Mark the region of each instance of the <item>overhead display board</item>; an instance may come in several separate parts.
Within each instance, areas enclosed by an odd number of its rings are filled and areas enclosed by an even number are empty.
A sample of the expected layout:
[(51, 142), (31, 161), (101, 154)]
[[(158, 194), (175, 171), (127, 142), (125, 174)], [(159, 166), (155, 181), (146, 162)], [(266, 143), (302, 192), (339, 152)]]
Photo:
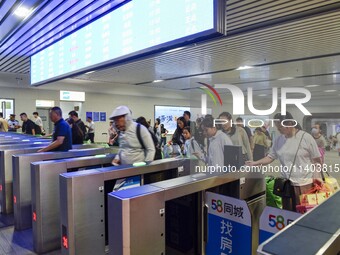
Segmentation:
[(157, 52), (173, 48), (222, 34), (224, 33), (225, 1), (218, 0), (135, 0), (129, 2), (96, 20), (37, 53), (31, 56), (31, 85), (40, 85), (53, 81), (105, 67), (121, 61), (147, 54), (153, 52)]

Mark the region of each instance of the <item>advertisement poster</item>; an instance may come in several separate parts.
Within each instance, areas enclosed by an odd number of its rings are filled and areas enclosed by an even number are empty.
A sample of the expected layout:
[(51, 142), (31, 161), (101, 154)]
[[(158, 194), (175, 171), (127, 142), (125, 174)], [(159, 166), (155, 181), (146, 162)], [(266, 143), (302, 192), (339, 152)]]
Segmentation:
[(206, 192), (206, 201), (208, 205), (208, 235), (206, 249), (206, 254), (209, 255), (243, 254), (251, 254), (252, 244), (251, 221), (251, 216), (246, 201), (209, 192)]
[(265, 241), (276, 233), (283, 229), (295, 220), (299, 218), (302, 214), (294, 212), (267, 206), (262, 213), (260, 218), (259, 237), (259, 242), (260, 244)]
[[(177, 118), (182, 117), (185, 110), (186, 111), (190, 111), (191, 115), (191, 120), (194, 121), (198, 118), (196, 117), (202, 117), (200, 108), (185, 107), (179, 106), (157, 106), (156, 104), (155, 109), (155, 119), (159, 117), (161, 124), (164, 124), (164, 128), (168, 130), (168, 134), (173, 134), (175, 131), (177, 127)], [(211, 114), (211, 109), (208, 108), (207, 111), (208, 114)]]

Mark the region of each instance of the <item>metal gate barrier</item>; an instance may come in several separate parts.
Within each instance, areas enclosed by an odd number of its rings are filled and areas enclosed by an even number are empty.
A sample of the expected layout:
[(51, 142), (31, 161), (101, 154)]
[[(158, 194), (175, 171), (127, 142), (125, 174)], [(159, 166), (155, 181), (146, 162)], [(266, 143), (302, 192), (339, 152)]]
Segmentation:
[(151, 162), (143, 166), (134, 167), (129, 165), (78, 172), (63, 174), (60, 175), (60, 194), (62, 254), (79, 254), (83, 255), (90, 254), (105, 254), (105, 247), (108, 237), (105, 216), (107, 212), (106, 204), (107, 198), (106, 194), (112, 191), (112, 189), (118, 181), (117, 180), (128, 177), (141, 176), (141, 184), (146, 184), (190, 174), (191, 161), (187, 159), (164, 159)]
[[(133, 255), (146, 254), (187, 254), (176, 251), (167, 253), (166, 244), (166, 219), (171, 213), (165, 205), (169, 202), (193, 194), (197, 195), (198, 199), (197, 214), (198, 214), (197, 239), (195, 250), (191, 254), (205, 254), (205, 233), (206, 229), (205, 214), (205, 190), (212, 189), (217, 191), (221, 188), (226, 190), (230, 187), (233, 189), (238, 182), (240, 190), (244, 186), (250, 185), (257, 189), (254, 185), (243, 181), (249, 177), (244, 173), (233, 172), (224, 174), (220, 173), (214, 175), (202, 173), (156, 183), (128, 190), (113, 192), (108, 195), (109, 219), (109, 254)], [(265, 203), (263, 179), (258, 179), (258, 185), (262, 191), (255, 196), (251, 195), (253, 192), (249, 192), (248, 202), (248, 206), (257, 207), (252, 211), (261, 211), (261, 207), (264, 208)], [(258, 234), (258, 229), (253, 228), (252, 235)], [(253, 245), (257, 247), (258, 243), (256, 244), (257, 239), (255, 237)], [(259, 223), (254, 222), (252, 224), (256, 225)], [(236, 191), (236, 194), (241, 192)]]
[(1, 213), (8, 214), (13, 212), (13, 202), (12, 198), (13, 198), (12, 194), (13, 186), (12, 179), (13, 181), (12, 164), (12, 156), (19, 153), (22, 154), (27, 153), (31, 153), (35, 152), (43, 147), (47, 146), (48, 142), (46, 143), (41, 143), (37, 144), (31, 143), (24, 143), (26, 144), (19, 143), (14, 145), (6, 146), (0, 146), (0, 199)]
[(32, 202), (32, 218), (31, 218), (33, 230), (33, 247), (35, 252), (39, 253), (43, 253), (60, 248), (60, 236), (61, 238), (60, 228), (59, 181), (59, 174), (75, 171), (78, 171), (110, 166), (115, 154), (108, 154), (106, 155), (98, 155), (86, 157), (47, 161), (40, 161), (31, 163)]
[[(13, 206), (14, 208), (14, 225), (16, 230), (23, 230), (32, 227), (31, 214), (31, 175), (30, 166), (31, 162), (49, 160), (68, 158), (89, 156), (92, 155), (109, 153), (117, 149), (107, 148), (100, 148), (97, 147), (93, 148), (81, 149), (66, 151), (68, 152), (51, 152), (37, 153), (17, 155), (13, 156), (13, 199), (15, 202)], [(87, 145), (81, 145), (77, 147), (79, 148), (87, 147)]]
[(290, 224), (260, 245), (258, 249), (258, 254), (264, 255), (279, 254), (297, 254), (312, 255), (317, 254), (332, 255), (339, 254), (340, 250), (340, 193), (339, 191), (324, 202), (312, 210)]

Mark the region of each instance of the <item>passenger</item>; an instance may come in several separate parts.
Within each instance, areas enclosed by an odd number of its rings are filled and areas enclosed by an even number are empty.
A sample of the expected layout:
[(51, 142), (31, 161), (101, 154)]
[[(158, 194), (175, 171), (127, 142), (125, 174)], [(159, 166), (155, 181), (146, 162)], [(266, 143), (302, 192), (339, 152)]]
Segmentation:
[(113, 112), (110, 117), (110, 119), (113, 119), (115, 127), (119, 130), (119, 151), (117, 155), (111, 163), (115, 165), (122, 164), (132, 164), (137, 162), (148, 161), (153, 161), (155, 154), (155, 147), (150, 134), (148, 130), (144, 126), (140, 125), (141, 138), (143, 141), (145, 148), (144, 150), (138, 139), (137, 134), (137, 123), (133, 122), (130, 109), (126, 106), (118, 106)]
[(34, 123), (33, 121), (28, 118), (26, 113), (21, 113), (20, 116), (21, 120), (23, 121), (22, 126), (22, 133), (33, 135), (36, 135), (41, 134), (41, 130), (39, 126)]
[(83, 140), (85, 140), (86, 130), (86, 128), (84, 122), (78, 117), (78, 113), (75, 111), (70, 111), (68, 114), (70, 119), (71, 117), (75, 122), (75, 123), (81, 130), (83, 134), (84, 135)]
[(251, 130), (248, 126), (245, 126), (242, 118), (240, 117), (239, 116), (236, 120), (237, 126), (244, 128), (245, 132), (246, 131), (251, 148), (252, 147), (254, 146), (253, 143), (253, 136)]
[(323, 136), (320, 126), (321, 128), (321, 124), (319, 123), (315, 123), (311, 131), (312, 135), (316, 142), (320, 153), (321, 155), (321, 163), (323, 164), (324, 162), (325, 150), (327, 143), (327, 142), (324, 136)]
[(43, 134), (45, 134), (43, 126), (43, 124), (42, 120), (39, 116), (38, 112), (33, 112), (33, 116), (34, 118), (32, 120), (34, 123), (40, 127), (42, 135)]
[(119, 135), (113, 124), (113, 120), (111, 120), (109, 126), (108, 133), (109, 135), (109, 139), (108, 144), (111, 146), (116, 146), (120, 145), (118, 143), (118, 139)]
[(10, 119), (6, 122), (8, 122), (8, 131), (11, 132), (17, 132), (17, 129), (21, 128), (20, 127), (19, 123), (15, 118), (16, 115), (14, 114), (10, 114)]
[(65, 120), (69, 125), (71, 129), (72, 133), (72, 144), (83, 144), (83, 138), (84, 136), (80, 128), (77, 126), (72, 118), (69, 118)]
[(184, 149), (185, 138), (184, 140), (183, 131), (184, 127), (188, 125), (187, 124), (184, 117), (179, 117), (177, 120), (177, 127), (173, 135), (172, 139), (170, 143), (178, 145), (181, 149), (182, 153)]
[(195, 140), (199, 143), (201, 147), (205, 148), (205, 138), (203, 130), (201, 125), (204, 118), (202, 117), (196, 119), (196, 127)]
[[(162, 159), (162, 153), (161, 149), (160, 144), (157, 138), (152, 132), (149, 128), (150, 126), (146, 120), (145, 117), (141, 116), (136, 119), (136, 123), (138, 123), (146, 127), (148, 130), (151, 136), (154, 143), (155, 149), (155, 155), (154, 160)], [(139, 142), (144, 143), (142, 140)], [(142, 146), (144, 146), (143, 143)]]
[(167, 139), (166, 135), (168, 134), (168, 130), (166, 128), (165, 130), (164, 124), (160, 124), (161, 130), (161, 140), (160, 147), (161, 147), (166, 144)]
[(184, 154), (185, 156), (189, 158), (193, 157), (193, 156), (202, 161), (205, 162), (206, 159), (205, 158), (204, 153), (201, 148), (197, 141), (195, 140), (194, 136), (191, 135), (191, 129), (189, 126), (185, 126), (183, 130), (183, 135), (185, 139)]
[(91, 117), (87, 117), (87, 121), (89, 124), (84, 126), (88, 129), (87, 134), (87, 138), (92, 142), (90, 143), (94, 143), (95, 129), (95, 124), (92, 119)]
[(154, 133), (153, 127), (151, 125), (151, 120), (150, 118), (147, 122), (149, 126), (149, 131), (152, 133)]
[(71, 129), (69, 125), (62, 117), (62, 110), (58, 107), (57, 106), (50, 109), (50, 117), (51, 121), (55, 124), (53, 135), (52, 133), (52, 143), (51, 143), (46, 147), (39, 150), (38, 152), (57, 151), (67, 151), (71, 149), (72, 149), (72, 133)]
[(253, 151), (253, 160), (257, 160), (261, 159), (265, 157), (266, 149), (267, 149), (266, 136), (262, 131), (263, 130), (259, 127), (258, 126), (255, 130), (254, 139), (253, 138), (254, 144), (252, 149)]
[(0, 112), (0, 132), (7, 132), (8, 130), (8, 125), (7, 121), (3, 118), (3, 114), (4, 113)]
[(253, 160), (252, 150), (251, 149), (247, 133), (246, 133), (245, 129), (236, 125), (232, 124), (232, 115), (228, 112), (223, 112), (219, 115), (219, 119), (227, 120), (227, 123), (223, 124), (221, 128), (222, 128), (222, 131), (230, 137), (233, 144), (233, 145), (242, 146), (242, 151), (244, 162), (249, 160)]
[(156, 118), (153, 130), (155, 135), (156, 135), (157, 138), (160, 143), (161, 140), (161, 133), (160, 126), (161, 122), (160, 124), (160, 119), (158, 118)]
[[(313, 137), (309, 134), (301, 129), (300, 125), (294, 126), (295, 124), (293, 116), (288, 111), (286, 115), (276, 114), (273, 119), (278, 120), (274, 122), (278, 130), (281, 134), (276, 138), (272, 147), (268, 155), (260, 160), (252, 162), (245, 162), (249, 166), (257, 166), (271, 164), (275, 159), (279, 159), (282, 166), (287, 167), (287, 171), (281, 171), (282, 176), (290, 180), (292, 185), (290, 197), (283, 197), (282, 199), (283, 209), (294, 211), (296, 211), (296, 205), (300, 204), (299, 196), (309, 191), (313, 185), (313, 178), (318, 177), (313, 174), (313, 164), (321, 163), (320, 153)], [(283, 121), (285, 126), (280, 125)]]
[(264, 126), (261, 127), (263, 133), (265, 134), (266, 138), (267, 149), (268, 147), (269, 149), (272, 145), (272, 139), (266, 127)]
[(196, 124), (195, 122), (190, 120), (191, 119), (191, 115), (190, 111), (184, 111), (183, 116), (186, 122), (186, 125), (190, 127), (191, 128), (191, 132), (192, 136), (195, 136), (196, 134), (195, 135), (196, 131)]
[(223, 167), (224, 165), (224, 146), (227, 145), (233, 145), (231, 139), (224, 133), (220, 130), (217, 129), (214, 124), (214, 119), (212, 115), (206, 115), (202, 122), (202, 128), (204, 132), (204, 135), (209, 139), (208, 156), (207, 163), (208, 161), (208, 166), (214, 166)]

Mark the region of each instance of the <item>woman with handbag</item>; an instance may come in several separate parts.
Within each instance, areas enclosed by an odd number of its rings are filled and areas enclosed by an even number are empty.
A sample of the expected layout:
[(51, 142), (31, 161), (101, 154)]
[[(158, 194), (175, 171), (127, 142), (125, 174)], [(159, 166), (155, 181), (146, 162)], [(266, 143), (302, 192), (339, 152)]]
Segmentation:
[(313, 173), (316, 167), (315, 164), (320, 164), (321, 162), (320, 156), (321, 156), (316, 143), (312, 136), (301, 129), (300, 125), (296, 122), (291, 114), (287, 111), (286, 115), (276, 114), (274, 117), (274, 123), (281, 135), (276, 138), (272, 147), (267, 156), (257, 161), (253, 162), (249, 161), (245, 163), (249, 166), (258, 166), (270, 164), (272, 162), (276, 159), (279, 159), (282, 169), (281, 173), (283, 178), (276, 178), (274, 186), (274, 194), (279, 194), (282, 198), (283, 209), (287, 210), (296, 211), (296, 205), (300, 204), (300, 195), (305, 193), (312, 188), (314, 175)]

